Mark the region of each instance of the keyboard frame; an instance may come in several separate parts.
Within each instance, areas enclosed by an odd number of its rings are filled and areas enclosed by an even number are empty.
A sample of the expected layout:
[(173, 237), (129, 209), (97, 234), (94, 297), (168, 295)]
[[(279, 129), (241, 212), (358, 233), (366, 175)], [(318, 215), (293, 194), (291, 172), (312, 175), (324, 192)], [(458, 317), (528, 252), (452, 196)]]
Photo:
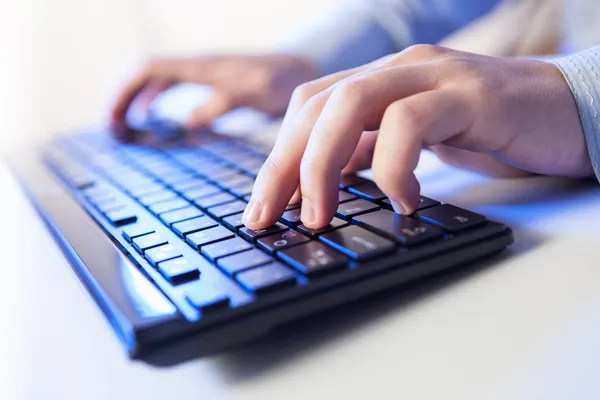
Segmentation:
[(399, 285), (500, 252), (513, 242), (512, 229), (495, 222), (459, 234), (465, 245), (436, 253), (430, 257), (415, 259), (432, 250), (439, 242), (423, 247), (403, 259), (387, 256), (373, 260), (354, 270), (322, 277), (315, 282), (291, 293), (287, 290), (271, 294), (246, 306), (206, 315), (195, 321), (190, 321), (159, 288), (148, 279), (154, 280), (141, 265), (148, 263), (122, 239), (109, 236), (112, 226), (102, 218), (94, 219), (100, 214), (91, 205), (83, 206), (85, 198), (54, 173), (40, 156), (42, 149), (15, 154), (8, 156), (8, 163), (68, 259), (74, 271), (95, 300), (117, 334), (130, 357), (159, 365), (170, 365), (195, 357), (216, 353), (259, 337), (277, 326), (354, 300)]

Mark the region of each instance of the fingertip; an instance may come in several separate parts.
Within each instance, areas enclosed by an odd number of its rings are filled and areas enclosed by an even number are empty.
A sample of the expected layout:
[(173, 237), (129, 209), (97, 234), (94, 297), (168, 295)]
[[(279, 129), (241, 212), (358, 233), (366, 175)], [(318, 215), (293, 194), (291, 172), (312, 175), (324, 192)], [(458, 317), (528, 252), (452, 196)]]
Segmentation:
[(242, 217), (242, 221), (246, 227), (256, 230), (257, 229), (265, 229), (276, 223), (283, 213), (283, 211), (279, 212), (268, 206), (260, 199), (256, 198), (252, 198), (246, 207)]
[(334, 205), (337, 205), (337, 200), (335, 204), (328, 204), (324, 207), (319, 207), (313, 202), (303, 197), (303, 201), (301, 207), (301, 221), (308, 229), (319, 229), (324, 227), (331, 223), (332, 220), (335, 213), (332, 209)]
[(394, 210), (397, 214), (410, 215), (414, 213), (418, 207), (420, 196), (420, 185), (415, 175), (411, 172), (410, 176), (405, 179), (403, 187), (389, 196), (390, 202)]

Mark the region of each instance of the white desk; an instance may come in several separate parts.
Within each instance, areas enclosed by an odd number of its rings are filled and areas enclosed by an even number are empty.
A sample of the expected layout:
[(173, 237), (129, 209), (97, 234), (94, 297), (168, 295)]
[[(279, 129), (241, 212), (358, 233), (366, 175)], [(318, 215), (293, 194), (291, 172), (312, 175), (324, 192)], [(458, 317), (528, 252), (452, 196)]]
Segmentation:
[(397, 290), (293, 326), (241, 350), (186, 363), (172, 368), (157, 368), (127, 359), (107, 322), (78, 281), (41, 222), (8, 172), (0, 168), (0, 209), (2, 213), (0, 296), (0, 400), (189, 399), (380, 399), (600, 399), (600, 188), (563, 180), (540, 178), (515, 181), (495, 181), (442, 167), (430, 154), (424, 154), (418, 173), (425, 195), (475, 210), (515, 227), (517, 242), (510, 251), (482, 268), (470, 268), (405, 289)]

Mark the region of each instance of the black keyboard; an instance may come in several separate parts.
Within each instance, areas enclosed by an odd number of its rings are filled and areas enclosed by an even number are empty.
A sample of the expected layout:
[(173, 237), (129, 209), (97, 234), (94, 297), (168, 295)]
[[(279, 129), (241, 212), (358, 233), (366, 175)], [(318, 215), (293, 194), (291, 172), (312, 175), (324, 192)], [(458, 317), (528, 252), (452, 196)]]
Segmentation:
[[(60, 137), (44, 149), (44, 164), (36, 167), (31, 159), (14, 163), (15, 168), (71, 260), (77, 273), (101, 306), (132, 356), (139, 357), (175, 347), (194, 348), (201, 354), (212, 353), (257, 336), (280, 324), (356, 298), (498, 252), (513, 242), (510, 229), (481, 215), (422, 196), (416, 214), (409, 216), (395, 214), (385, 194), (370, 180), (354, 175), (341, 177), (337, 215), (328, 227), (316, 230), (305, 227), (300, 221), (300, 204), (290, 205), (280, 221), (268, 229), (250, 230), (242, 224), (241, 217), (252, 190), (254, 180), (266, 158), (265, 153), (242, 140), (208, 134), (197, 146), (161, 148), (117, 143), (105, 132)], [(56, 185), (54, 195), (48, 193), (48, 185)], [(57, 176), (63, 185), (57, 185), (50, 175)]]

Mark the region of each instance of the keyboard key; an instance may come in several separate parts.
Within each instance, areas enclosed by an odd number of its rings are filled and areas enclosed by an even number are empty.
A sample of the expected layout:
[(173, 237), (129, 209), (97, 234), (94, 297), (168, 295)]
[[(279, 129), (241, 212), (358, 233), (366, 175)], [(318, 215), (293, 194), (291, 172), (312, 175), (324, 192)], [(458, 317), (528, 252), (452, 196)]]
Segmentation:
[(101, 201), (97, 203), (95, 205), (97, 209), (101, 212), (105, 214), (109, 212), (116, 211), (124, 208), (125, 207), (124, 203), (120, 200), (119, 201), (113, 200), (108, 201), (108, 198), (107, 201)]
[(145, 250), (162, 245), (167, 244), (167, 240), (159, 234), (155, 233), (146, 235), (133, 239), (132, 243), (134, 247), (139, 253), (143, 253)]
[(269, 264), (257, 267), (240, 272), (235, 276), (236, 280), (247, 290), (258, 294), (262, 294), (285, 287), (296, 286), (296, 278), (294, 272), (286, 266), (278, 262), (274, 262)]
[(310, 240), (308, 237), (296, 231), (290, 230), (286, 230), (288, 231), (281, 232), (274, 235), (267, 236), (260, 238), (257, 242), (258, 246), (269, 252), (273, 253), (277, 250), (292, 246), (306, 242)]
[(244, 226), (242, 219), (243, 213), (239, 213), (223, 218), (222, 222), (224, 226), (233, 231), (237, 231), (240, 228)]
[(243, 186), (249, 184), (253, 185), (254, 181), (253, 179), (245, 175), (238, 173), (238, 174), (225, 177), (215, 181), (218, 185), (225, 189), (229, 189), (234, 187)]
[(186, 285), (185, 296), (190, 304), (203, 312), (212, 312), (229, 308), (230, 302), (229, 296), (223, 290), (212, 285), (208, 282), (204, 282), (200, 280)]
[(289, 226), (293, 227), (299, 225), (301, 222), (301, 210), (300, 208), (296, 208), (287, 211), (283, 213), (282, 219), (281, 217), (282, 222)]
[(85, 197), (89, 200), (93, 202), (93, 199), (110, 197), (111, 193), (106, 187), (102, 186), (94, 186), (83, 190), (83, 192)]
[(426, 208), (432, 207), (440, 204), (440, 202), (429, 198), (424, 196), (420, 196), (420, 198), (419, 203), (417, 207), (417, 211), (422, 210)]
[[(418, 203), (416, 211), (422, 210), (426, 208), (432, 207), (440, 204), (441, 203), (437, 201), (424, 196), (420, 196), (419, 205)], [(392, 210), (393, 210), (391, 203), (389, 199), (385, 199), (382, 203), (387, 209)]]
[(217, 265), (230, 275), (233, 275), (240, 271), (272, 262), (273, 258), (262, 251), (257, 249), (253, 249), (251, 250), (222, 258), (217, 261)]
[(286, 208), (286, 211), (297, 209), (299, 209), (301, 206), (301, 202), (298, 203), (288, 204)]
[(432, 239), (443, 236), (443, 231), (436, 227), (425, 223), (413, 218), (397, 214), (392, 211), (386, 210), (380, 210), (375, 212), (369, 213), (354, 217), (353, 221), (357, 224), (375, 232), (381, 234), (408, 246), (416, 244)]
[(150, 211), (157, 215), (162, 213), (179, 209), (187, 207), (191, 204), (184, 199), (178, 198), (177, 199), (156, 203), (149, 206)]
[(152, 182), (144, 185), (134, 186), (127, 189), (127, 190), (132, 196), (137, 198), (146, 195), (162, 191), (164, 188), (164, 186), (160, 184)]
[(170, 186), (175, 190), (179, 192), (181, 192), (192, 189), (201, 187), (201, 186), (206, 184), (206, 181), (200, 178), (193, 177), (185, 180), (174, 183)]
[(235, 237), (232, 232), (221, 226), (216, 227), (212, 228), (193, 233), (186, 236), (186, 241), (190, 244), (197, 249), (204, 245), (210, 244), (219, 241)]
[(374, 182), (368, 182), (359, 185), (350, 187), (348, 190), (349, 192), (357, 195), (358, 196), (366, 199), (372, 201), (382, 200), (388, 198), (377, 186)]
[(278, 222), (274, 225), (268, 228), (259, 230), (253, 230), (246, 227), (242, 227), (239, 231), (240, 236), (249, 241), (254, 241), (258, 238), (287, 230), (289, 229), (286, 226)]
[(191, 262), (183, 257), (179, 257), (171, 260), (162, 262), (158, 264), (158, 270), (164, 277), (172, 283), (176, 283), (197, 278), (200, 273), (197, 267)]
[(356, 199), (358, 197), (350, 193), (340, 190), (339, 193), (338, 203), (341, 203)]
[(183, 237), (191, 233), (210, 228), (214, 227), (219, 225), (215, 221), (210, 218), (206, 216), (203, 216), (195, 218), (172, 224), (172, 229), (179, 237)]
[(249, 163), (243, 166), (240, 166), (245, 172), (255, 177), (257, 176), (264, 163), (263, 161), (259, 160), (256, 161), (252, 163)]
[(207, 208), (226, 203), (236, 201), (237, 199), (236, 197), (226, 192), (222, 192), (217, 194), (209, 196), (202, 197), (194, 200), (194, 203), (203, 209), (207, 209)]
[(128, 226), (124, 228), (122, 232), (122, 236), (129, 242), (130, 242), (135, 238), (155, 232), (154, 228), (150, 227), (150, 226), (145, 224), (137, 223), (138, 224)]
[(378, 256), (387, 253), (394, 251), (396, 247), (394, 243), (388, 239), (384, 238), (362, 228), (357, 226), (351, 225), (320, 236), (320, 240), (352, 258), (356, 260), (367, 260)]
[(180, 171), (174, 171), (169, 173), (160, 175), (160, 178), (164, 183), (170, 186), (174, 186), (175, 184), (187, 181), (194, 177), (190, 174), (186, 172)]
[(373, 203), (363, 199), (355, 200), (340, 204), (337, 211), (336, 215), (341, 218), (349, 220), (354, 216), (368, 212), (378, 210), (380, 207)]
[(95, 181), (90, 176), (85, 173), (79, 174), (69, 174), (65, 175), (70, 182), (72, 186), (79, 190), (87, 189), (95, 185)]
[(137, 221), (137, 217), (134, 213), (136, 212), (128, 208), (122, 208), (114, 211), (110, 211), (105, 214), (107, 218), (113, 226), (118, 227), (126, 225), (133, 223)]
[(201, 216), (203, 215), (202, 211), (192, 206), (180, 209), (163, 213), (159, 217), (166, 225), (170, 226), (174, 223), (182, 221)]
[(102, 212), (105, 212), (112, 209), (121, 208), (123, 203), (116, 197), (95, 197), (93, 198), (89, 198), (90, 203), (92, 204)]
[(236, 200), (236, 201), (216, 206), (208, 208), (206, 211), (207, 213), (217, 219), (220, 219), (227, 216), (238, 213), (243, 212), (247, 204), (240, 200)]
[(220, 188), (211, 184), (204, 184), (204, 185), (191, 188), (189, 189), (179, 191), (184, 197), (188, 199), (193, 200), (203, 197), (213, 195), (222, 192)]
[(340, 183), (339, 187), (340, 189), (344, 189), (348, 188), (352, 186), (356, 186), (364, 183), (373, 182), (369, 180), (356, 175), (342, 175), (340, 179)]
[(333, 271), (343, 268), (347, 265), (348, 259), (340, 253), (316, 241), (312, 241), (307, 243), (287, 249), (282, 250), (277, 253), (282, 260), (290, 265), (303, 274), (311, 276)]
[(241, 197), (243, 197), (251, 194), (253, 190), (254, 182), (253, 182), (230, 188), (229, 191), (230, 192), (236, 196)]
[(201, 253), (205, 256), (212, 261), (214, 261), (218, 258), (248, 250), (252, 248), (252, 245), (242, 239), (236, 236), (235, 238), (222, 241), (204, 246), (201, 249)]
[(225, 167), (221, 165), (215, 164), (205, 164), (203, 165), (188, 165), (191, 169), (195, 171), (199, 174), (210, 180), (215, 180), (237, 173), (237, 171), (231, 168)]
[(161, 262), (175, 258), (179, 257), (181, 256), (181, 252), (177, 250), (174, 246), (170, 244), (164, 245), (146, 250), (144, 253), (145, 258), (155, 267)]
[(449, 232), (454, 232), (473, 227), (482, 223), (486, 222), (486, 218), (483, 216), (460, 208), (449, 204), (444, 204), (420, 211), (415, 215), (419, 218), (430, 223), (437, 225)]
[(341, 227), (348, 225), (349, 223), (346, 221), (336, 217), (334, 217), (330, 224), (322, 228), (318, 229), (310, 229), (303, 225), (298, 225), (297, 229), (302, 232), (315, 239), (318, 235), (329, 232)]
[(164, 190), (143, 196), (138, 199), (139, 202), (145, 206), (149, 206), (152, 204), (176, 198), (176, 194), (169, 190), (164, 189)]

